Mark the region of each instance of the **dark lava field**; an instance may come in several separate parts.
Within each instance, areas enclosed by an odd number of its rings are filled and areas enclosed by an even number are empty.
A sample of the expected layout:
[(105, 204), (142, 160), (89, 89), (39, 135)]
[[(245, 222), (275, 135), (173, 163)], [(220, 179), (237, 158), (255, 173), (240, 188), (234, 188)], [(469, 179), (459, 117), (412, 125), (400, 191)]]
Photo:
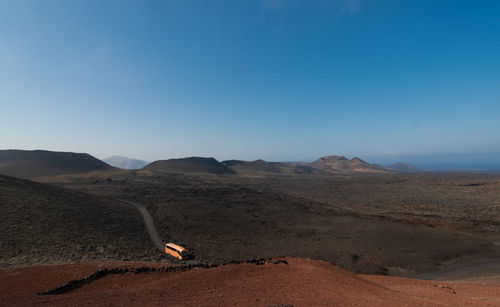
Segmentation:
[[(135, 171), (110, 170), (94, 172), (82, 175), (67, 175), (43, 178), (45, 182), (107, 199), (122, 198), (143, 204), (149, 209), (161, 238), (166, 242), (180, 243), (193, 251), (196, 257), (194, 262), (218, 263), (236, 260), (282, 255), (323, 260), (336, 264), (355, 272), (411, 276), (415, 274), (437, 270), (440, 266), (497, 257), (500, 253), (500, 177), (492, 175), (448, 174), (400, 174), (396, 173), (337, 175), (312, 174), (292, 175), (264, 175), (178, 174), (145, 170)], [(158, 255), (122, 255), (120, 257), (168, 260), (157, 251)]]

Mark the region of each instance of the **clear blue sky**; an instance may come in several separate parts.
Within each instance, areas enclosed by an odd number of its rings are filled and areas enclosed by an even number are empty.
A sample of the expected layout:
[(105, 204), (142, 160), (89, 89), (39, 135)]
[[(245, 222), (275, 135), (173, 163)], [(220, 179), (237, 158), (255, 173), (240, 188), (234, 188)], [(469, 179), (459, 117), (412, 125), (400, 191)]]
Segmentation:
[(326, 154), (356, 155), (374, 162), (413, 156), (453, 154), (485, 154), (500, 159), (500, 94), (500, 1), (421, 0), (415, 1), (356, 0), (148, 1), (82, 1), (70, 0), (18, 1), (0, 0), (0, 148), (42, 149), (87, 152), (102, 158), (116, 154), (149, 160), (196, 155), (224, 159), (311, 160)]

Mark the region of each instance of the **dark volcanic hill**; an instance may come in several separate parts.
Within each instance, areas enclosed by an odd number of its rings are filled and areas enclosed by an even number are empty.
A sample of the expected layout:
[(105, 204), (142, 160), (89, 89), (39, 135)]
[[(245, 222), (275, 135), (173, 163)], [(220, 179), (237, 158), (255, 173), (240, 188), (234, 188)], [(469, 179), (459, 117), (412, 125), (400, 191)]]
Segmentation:
[(202, 173), (225, 174), (232, 174), (235, 172), (229, 168), (225, 165), (213, 158), (195, 157), (190, 157), (188, 158), (174, 159), (154, 161), (143, 168), (143, 169), (153, 171), (157, 171), (179, 173)]
[(269, 162), (262, 160), (249, 161), (233, 160), (229, 160), (225, 161), (220, 162), (229, 167), (237, 172), (257, 172), (276, 173), (280, 173), (283, 163), (275, 162)]
[(421, 170), (413, 165), (409, 163), (402, 162), (398, 162), (390, 166), (390, 169), (393, 170), (401, 172), (411, 172), (409, 173), (416, 172), (420, 172)]
[(149, 163), (146, 161), (120, 156), (113, 156), (103, 159), (102, 161), (112, 166), (124, 169), (140, 169), (147, 165)]
[(0, 175), (0, 227), (2, 234), (0, 238), (0, 266), (4, 267), (9, 266), (77, 262), (93, 260), (122, 260), (126, 259), (151, 260), (157, 258), (159, 253), (149, 239), (142, 218), (136, 209), (117, 202), (75, 191), (22, 179)]
[(96, 170), (107, 170), (113, 168), (104, 162), (86, 153), (59, 152), (40, 150), (27, 151), (25, 150), (0, 150), (0, 174), (23, 178), (33, 178), (43, 176), (51, 176), (65, 174), (73, 174), (84, 173)]
[(322, 157), (310, 164), (313, 168), (329, 173), (374, 173), (372, 172), (381, 173), (388, 171), (375, 165), (370, 164), (359, 158), (355, 157), (350, 160), (342, 156), (337, 156), (334, 155)]
[(262, 160), (249, 161), (235, 160), (229, 160), (221, 162), (239, 174), (247, 175), (270, 174), (309, 174), (317, 172), (317, 171), (306, 163), (282, 162), (269, 162)]

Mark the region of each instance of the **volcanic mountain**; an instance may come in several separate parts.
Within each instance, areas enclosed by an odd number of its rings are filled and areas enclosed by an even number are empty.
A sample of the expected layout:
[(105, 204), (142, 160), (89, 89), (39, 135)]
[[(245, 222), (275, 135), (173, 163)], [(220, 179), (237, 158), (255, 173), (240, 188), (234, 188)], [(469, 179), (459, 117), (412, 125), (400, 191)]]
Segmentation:
[(359, 158), (355, 157), (350, 160), (343, 156), (337, 156), (334, 155), (330, 156), (325, 156), (320, 158), (314, 162), (310, 164), (313, 168), (328, 173), (372, 173), (374, 172), (379, 173), (387, 172), (387, 170), (374, 165), (368, 163)]
[(59, 152), (40, 150), (27, 151), (25, 150), (0, 150), (0, 174), (23, 178), (34, 178), (42, 176), (50, 176), (66, 174), (73, 174), (84, 173), (96, 170), (104, 170), (113, 169), (113, 167), (90, 155), (85, 153)]
[(113, 156), (103, 159), (102, 161), (112, 166), (124, 169), (140, 169), (147, 165), (149, 163), (146, 161), (120, 156)]
[(222, 165), (223, 164), (229, 167), (237, 172), (256, 172), (277, 173), (281, 172), (282, 163), (276, 162), (269, 162), (262, 160), (249, 161), (233, 160), (228, 160), (226, 161), (222, 161)]
[(218, 161), (214, 158), (194, 157), (187, 157), (189, 158), (172, 159), (155, 161), (147, 165), (143, 169), (145, 170), (167, 172), (178, 173), (202, 173), (225, 174), (233, 174), (234, 171)]
[(317, 171), (306, 163), (280, 162), (269, 162), (262, 160), (249, 161), (235, 160), (228, 160), (226, 161), (222, 161), (222, 164), (226, 165), (237, 173), (245, 175), (260, 174), (309, 174)]

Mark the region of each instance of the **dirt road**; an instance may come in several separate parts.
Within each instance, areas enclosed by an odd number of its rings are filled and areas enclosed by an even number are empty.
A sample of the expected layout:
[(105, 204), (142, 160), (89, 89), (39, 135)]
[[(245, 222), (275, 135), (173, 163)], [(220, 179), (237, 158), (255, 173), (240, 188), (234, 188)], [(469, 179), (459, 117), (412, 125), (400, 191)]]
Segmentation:
[(154, 244), (159, 250), (163, 252), (164, 250), (164, 244), (162, 240), (161, 240), (157, 231), (154, 225), (154, 222), (152, 217), (147, 208), (142, 205), (141, 204), (122, 199), (115, 199), (118, 201), (125, 203), (134, 207), (139, 210), (139, 211), (142, 215), (149, 235)]
[(415, 278), (427, 280), (444, 280), (451, 281), (458, 280), (471, 279), (480, 277), (496, 275), (500, 276), (500, 259), (488, 259), (486, 260), (476, 261), (464, 264), (452, 266), (444, 269), (440, 271), (417, 276), (413, 276)]
[[(489, 275), (500, 276), (500, 259), (488, 259), (449, 267), (437, 272), (429, 273), (421, 275), (411, 276), (414, 278), (426, 280), (446, 280), (450, 281), (468, 279)], [(122, 199), (116, 199), (116, 200), (134, 207), (139, 210), (139, 211), (143, 217), (149, 235), (154, 244), (160, 251), (164, 252), (164, 244), (159, 235), (155, 227), (153, 219), (146, 207), (138, 203)]]

